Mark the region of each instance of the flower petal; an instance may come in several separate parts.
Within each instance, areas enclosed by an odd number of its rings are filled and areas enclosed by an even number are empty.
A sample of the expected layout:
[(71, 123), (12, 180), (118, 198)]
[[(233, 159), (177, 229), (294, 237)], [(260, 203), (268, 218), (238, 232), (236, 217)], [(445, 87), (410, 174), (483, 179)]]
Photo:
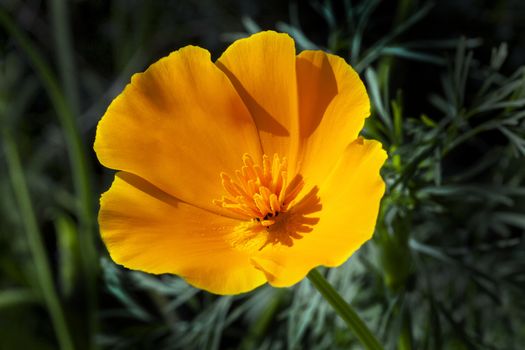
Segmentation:
[(313, 231), (303, 235), (302, 239), (295, 240), (292, 246), (276, 245), (263, 249), (260, 255), (252, 259), (255, 265), (265, 273), (270, 284), (278, 287), (289, 286), (301, 280), (313, 268), (320, 265), (331, 267), (339, 266), (343, 263), (365, 242), (370, 239), (373, 233), (379, 209), (380, 200), (384, 193), (385, 186), (379, 172), (386, 158), (386, 154), (379, 142), (359, 138), (348, 146), (332, 172), (320, 188), (319, 195), (322, 208), (319, 212), (319, 222), (313, 227)]
[[(295, 60), (296, 56), (294, 42), (287, 34), (268, 31), (252, 35), (248, 38), (235, 41), (222, 55), (216, 63), (228, 76), (239, 93), (250, 112), (258, 129), (264, 153), (271, 156), (276, 153), (282, 156), (287, 156), (290, 165), (295, 164), (295, 158), (297, 154), (297, 131), (298, 126), (297, 105), (297, 94)], [(291, 174), (295, 169), (289, 169)]]
[(170, 273), (179, 275), (196, 287), (218, 294), (235, 294), (248, 291), (266, 282), (264, 274), (254, 268), (246, 253), (235, 249), (228, 242), (228, 237), (235, 231), (239, 221), (214, 214), (183, 202), (161, 191), (139, 177), (128, 173), (121, 172), (116, 175), (111, 188), (102, 196), (99, 220), (101, 234), (112, 258), (115, 262), (129, 268), (157, 274)]
[(300, 147), (302, 166), (299, 172), (303, 175), (306, 183), (318, 184), (329, 174), (349, 143), (355, 140), (363, 126), (365, 118), (370, 115), (370, 102), (364, 86), (357, 73), (342, 58), (320, 51), (303, 51), (297, 57), (297, 78), (299, 101), (300, 129)]
[(256, 158), (261, 156), (258, 135), (248, 110), (224, 73), (211, 62), (209, 51), (188, 45), (153, 64), (143, 73), (134, 75), (131, 82), (111, 104), (98, 126), (94, 148), (101, 163), (107, 167), (136, 174), (176, 197), (205, 209), (217, 211), (217, 207), (211, 201), (222, 197), (223, 191), (220, 176), (221, 171), (232, 173), (242, 166), (242, 155), (247, 152)]

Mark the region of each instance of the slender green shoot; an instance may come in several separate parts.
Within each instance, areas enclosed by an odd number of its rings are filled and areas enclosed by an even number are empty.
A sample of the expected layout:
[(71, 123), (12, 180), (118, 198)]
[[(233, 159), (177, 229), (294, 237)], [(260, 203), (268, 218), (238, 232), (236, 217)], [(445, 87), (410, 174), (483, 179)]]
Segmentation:
[(77, 210), (79, 222), (79, 242), (82, 247), (81, 252), (82, 265), (84, 269), (87, 301), (90, 306), (86, 309), (91, 311), (88, 316), (92, 335), (96, 329), (96, 319), (94, 315), (96, 308), (96, 275), (98, 266), (94, 240), (93, 201), (90, 180), (90, 173), (87, 162), (87, 154), (78, 130), (76, 118), (74, 113), (61, 90), (53, 71), (27, 35), (20, 30), (4, 9), (0, 8), (0, 23), (17, 43), (33, 66), (51, 100), (62, 128), (67, 146), (75, 189), (79, 200)]
[(73, 51), (71, 34), (72, 32), (69, 23), (69, 19), (66, 0), (52, 0), (50, 3), (50, 14), (55, 42), (57, 57), (57, 67), (59, 67), (60, 76), (62, 83), (62, 87), (66, 98), (69, 103), (72, 110), (77, 115), (80, 111), (80, 99)]
[(42, 240), (41, 234), (33, 209), (29, 192), (15, 142), (5, 129), (2, 133), (4, 151), (8, 167), (9, 176), (23, 221), (30, 249), (37, 273), (38, 281), (42, 291), (45, 302), (51, 317), (58, 341), (61, 349), (65, 350), (74, 349), (72, 339), (66, 321), (65, 315), (53, 282), (53, 278), (45, 247)]
[(372, 350), (379, 350), (383, 349), (380, 343), (353, 309), (339, 294), (318, 271), (314, 269), (309, 272), (308, 277), (310, 281), (314, 286), (322, 295), (345, 322), (349, 328), (359, 340), (365, 349)]

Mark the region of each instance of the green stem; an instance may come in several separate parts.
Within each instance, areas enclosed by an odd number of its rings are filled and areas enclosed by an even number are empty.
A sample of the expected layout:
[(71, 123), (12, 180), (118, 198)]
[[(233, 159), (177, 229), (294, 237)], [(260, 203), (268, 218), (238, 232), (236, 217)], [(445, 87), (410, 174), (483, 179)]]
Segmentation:
[[(0, 23), (15, 40), (26, 54), (44, 86), (56, 111), (63, 130), (69, 153), (68, 153), (72, 169), (74, 184), (80, 200), (80, 204), (78, 209), (79, 217), (83, 224), (91, 228), (92, 214), (92, 193), (90, 184), (88, 167), (83, 144), (77, 128), (75, 115), (71, 109), (62, 92), (52, 71), (47, 63), (25, 34), (19, 29), (6, 12), (0, 8)], [(85, 247), (85, 249), (93, 250), (95, 255), (93, 241)]]
[[(91, 228), (93, 215), (92, 210), (92, 194), (89, 177), (89, 172), (85, 154), (86, 154), (76, 123), (75, 115), (65, 98), (50, 67), (25, 34), (21, 32), (5, 11), (0, 8), (0, 22), (17, 42), (25, 53), (34, 67), (44, 86), (56, 111), (63, 130), (69, 153), (69, 157), (73, 173), (74, 184), (80, 200), (80, 204), (78, 209), (79, 217), (83, 224)], [(85, 249), (93, 250), (93, 254), (95, 254), (92, 240)]]
[(74, 348), (71, 336), (68, 329), (63, 309), (57, 294), (47, 256), (35, 215), (33, 210), (29, 193), (16, 146), (12, 138), (7, 131), (2, 132), (3, 140), (3, 145), (6, 157), (10, 179), (23, 221), (29, 245), (37, 273), (37, 278), (43, 294), (44, 299), (50, 314), (53, 324), (61, 349), (68, 350)]
[(404, 315), (403, 325), (398, 342), (398, 349), (401, 350), (411, 350), (413, 349), (412, 342), (412, 337), (410, 325), (410, 320), (408, 316)]
[(356, 335), (365, 349), (374, 350), (382, 350), (383, 348), (375, 337), (353, 309), (338, 293), (317, 270), (311, 270), (308, 275), (307, 275), (310, 281), (344, 321), (352, 332)]
[(52, 0), (50, 3), (50, 15), (53, 31), (53, 35), (55, 39), (55, 44), (57, 59), (57, 67), (59, 68), (63, 91), (74, 113), (77, 114), (80, 112), (80, 100), (78, 90), (77, 78), (72, 44), (71, 31), (69, 23), (69, 16), (67, 8), (67, 0)]
[(86, 311), (90, 328), (88, 332), (94, 335), (97, 327), (95, 314), (97, 301), (96, 278), (98, 265), (94, 239), (94, 220), (92, 194), (86, 153), (76, 122), (76, 116), (61, 90), (56, 78), (49, 65), (27, 35), (21, 31), (5, 10), (0, 7), (0, 23), (17, 43), (28, 58), (40, 79), (48, 95), (55, 110), (65, 137), (75, 190), (79, 200), (76, 210), (79, 222), (79, 242), (82, 247), (80, 251), (86, 287), (87, 303)]
[(23, 288), (14, 288), (10, 289), (5, 289), (0, 292), (0, 310), (11, 307), (33, 303), (38, 303), (42, 301), (32, 290)]

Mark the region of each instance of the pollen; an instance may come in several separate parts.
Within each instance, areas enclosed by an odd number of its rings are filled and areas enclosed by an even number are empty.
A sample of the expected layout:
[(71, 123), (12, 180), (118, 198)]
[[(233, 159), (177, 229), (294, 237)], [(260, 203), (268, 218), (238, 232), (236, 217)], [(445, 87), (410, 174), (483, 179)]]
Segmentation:
[(279, 216), (286, 212), (289, 206), (293, 202), (304, 186), (304, 182), (301, 177), (297, 175), (288, 182), (287, 161), (285, 157), (280, 158), (276, 153), (271, 160), (266, 154), (262, 158), (262, 165), (256, 164), (250, 155), (243, 154), (243, 165), (241, 169), (235, 172), (235, 179), (223, 172), (220, 175), (226, 195), (222, 199), (212, 201), (217, 205), (230, 211), (248, 220), (259, 222), (262, 226), (269, 227), (277, 221)]

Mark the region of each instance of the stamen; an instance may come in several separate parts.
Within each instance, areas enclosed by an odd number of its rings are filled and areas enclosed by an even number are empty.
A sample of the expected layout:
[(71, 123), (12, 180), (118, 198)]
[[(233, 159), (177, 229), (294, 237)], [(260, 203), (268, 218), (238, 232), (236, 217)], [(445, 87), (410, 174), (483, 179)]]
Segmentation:
[(272, 213), (275, 215), (276, 214), (280, 211), (280, 205), (278, 201), (277, 195), (274, 193), (272, 193), (269, 197), (269, 201)]
[(240, 170), (235, 170), (236, 181), (223, 171), (220, 175), (226, 195), (219, 200), (214, 200), (213, 203), (247, 219), (259, 222), (262, 226), (269, 227), (275, 223), (279, 214), (287, 211), (289, 205), (297, 196), (304, 186), (304, 182), (300, 176), (296, 176), (288, 184), (287, 163), (286, 158), (281, 158), (275, 153), (271, 161), (267, 155), (262, 156), (262, 165), (256, 164), (250, 155), (246, 154), (242, 157), (243, 165)]
[(284, 200), (283, 203), (288, 204), (293, 200), (302, 189), (304, 185), (304, 181), (299, 177), (295, 177), (291, 182), (287, 188), (286, 191), (286, 195)]

